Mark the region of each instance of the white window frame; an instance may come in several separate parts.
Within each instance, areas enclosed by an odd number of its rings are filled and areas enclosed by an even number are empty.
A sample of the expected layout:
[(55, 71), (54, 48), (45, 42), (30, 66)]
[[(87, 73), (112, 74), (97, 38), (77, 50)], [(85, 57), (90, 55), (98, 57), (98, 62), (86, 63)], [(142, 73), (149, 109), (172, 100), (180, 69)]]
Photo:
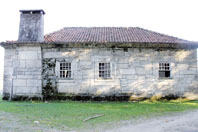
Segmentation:
[[(98, 69), (99, 67), (98, 72), (99, 70), (98, 75), (98, 77), (102, 79), (109, 79), (112, 77), (111, 73), (112, 71), (111, 67), (111, 63), (109, 62), (99, 62)], [(100, 71), (102, 73), (100, 74)], [(99, 76), (101, 75), (102, 75), (103, 76)], [(104, 66), (101, 66), (102, 65)]]
[[(75, 61), (71, 61), (66, 59), (63, 61), (56, 61), (56, 65), (55, 69), (56, 73), (56, 76), (58, 80), (74, 80), (76, 77), (77, 75), (76, 68), (77, 70), (76, 66), (76, 62)], [(64, 78), (60, 77), (60, 63), (71, 63), (71, 77), (67, 78)]]
[[(171, 67), (173, 67), (170, 65), (173, 65), (169, 62), (159, 62), (158, 65), (158, 77), (161, 79), (168, 79), (172, 78), (172, 71)], [(159, 75), (160, 71), (169, 71), (170, 72), (170, 76), (168, 77), (160, 77)], [(160, 65), (161, 63), (161, 67), (163, 68), (160, 68)], [(165, 66), (168, 64), (169, 66)], [(162, 66), (163, 65), (164, 63), (164, 66)], [(168, 69), (166, 68), (168, 67)]]
[[(95, 61), (94, 64), (94, 80), (96, 81), (100, 81), (98, 82), (103, 81), (114, 81), (116, 73), (116, 69), (115, 71), (116, 67), (115, 63), (114, 63), (111, 61)], [(99, 63), (110, 63), (110, 69), (111, 73), (110, 74), (110, 78), (100, 78), (99, 75)]]
[(60, 68), (59, 73), (60, 77), (59, 75), (60, 78), (70, 79), (71, 77), (72, 71), (71, 66), (72, 68), (72, 63), (70, 62), (60, 62)]

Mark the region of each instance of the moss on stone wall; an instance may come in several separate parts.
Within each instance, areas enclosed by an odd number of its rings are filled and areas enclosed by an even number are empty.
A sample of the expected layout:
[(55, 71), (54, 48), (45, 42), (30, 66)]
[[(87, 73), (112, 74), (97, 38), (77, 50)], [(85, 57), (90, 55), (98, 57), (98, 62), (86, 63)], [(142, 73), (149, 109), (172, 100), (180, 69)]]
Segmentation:
[(43, 99), (46, 100), (53, 100), (57, 99), (57, 94), (58, 92), (56, 87), (52, 86), (52, 83), (50, 79), (49, 80), (48, 78), (47, 83), (42, 89)]
[(56, 83), (56, 77), (55, 70), (56, 60), (51, 58), (49, 59), (44, 59), (43, 62), (43, 69), (42, 73), (43, 77), (43, 86), (42, 90), (43, 100), (53, 100), (57, 99), (57, 92), (58, 94)]

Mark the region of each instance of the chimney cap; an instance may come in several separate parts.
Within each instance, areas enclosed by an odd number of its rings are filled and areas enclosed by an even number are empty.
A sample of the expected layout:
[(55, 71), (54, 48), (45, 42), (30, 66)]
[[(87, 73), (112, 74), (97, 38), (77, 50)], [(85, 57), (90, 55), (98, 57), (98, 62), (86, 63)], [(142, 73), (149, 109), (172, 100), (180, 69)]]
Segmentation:
[(45, 14), (44, 10), (40, 9), (36, 9), (38, 10), (21, 10), (19, 11), (23, 14), (38, 14), (42, 13), (44, 15)]

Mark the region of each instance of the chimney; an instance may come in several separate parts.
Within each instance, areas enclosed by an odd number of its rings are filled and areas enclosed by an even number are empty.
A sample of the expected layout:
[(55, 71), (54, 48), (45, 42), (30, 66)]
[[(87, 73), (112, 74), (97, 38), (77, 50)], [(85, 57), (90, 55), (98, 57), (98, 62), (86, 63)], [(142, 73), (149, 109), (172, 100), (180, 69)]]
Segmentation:
[(20, 21), (19, 32), (18, 41), (21, 42), (40, 42), (44, 41), (44, 16), (45, 12), (42, 10), (20, 10)]

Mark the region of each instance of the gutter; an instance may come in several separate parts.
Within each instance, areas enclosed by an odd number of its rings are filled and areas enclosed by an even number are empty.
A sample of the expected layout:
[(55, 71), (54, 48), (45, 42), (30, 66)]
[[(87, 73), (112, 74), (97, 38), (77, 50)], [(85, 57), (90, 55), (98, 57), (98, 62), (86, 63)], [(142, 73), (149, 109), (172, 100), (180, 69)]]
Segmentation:
[(0, 45), (1, 46), (4, 48), (10, 47), (24, 46), (39, 45), (43, 47), (48, 47), (52, 46), (57, 47), (73, 48), (77, 47), (78, 48), (82, 47), (95, 48), (95, 47), (100, 48), (113, 48), (111, 47), (118, 48), (164, 48), (181, 49), (193, 49), (198, 48), (198, 43), (159, 43), (161, 42), (157, 43), (141, 42), (102, 42), (104, 43), (96, 42), (21, 42), (15, 41), (17, 42), (1, 42)]
[(13, 95), (13, 75), (12, 77), (12, 83), (10, 91), (10, 94), (9, 101), (12, 101)]

